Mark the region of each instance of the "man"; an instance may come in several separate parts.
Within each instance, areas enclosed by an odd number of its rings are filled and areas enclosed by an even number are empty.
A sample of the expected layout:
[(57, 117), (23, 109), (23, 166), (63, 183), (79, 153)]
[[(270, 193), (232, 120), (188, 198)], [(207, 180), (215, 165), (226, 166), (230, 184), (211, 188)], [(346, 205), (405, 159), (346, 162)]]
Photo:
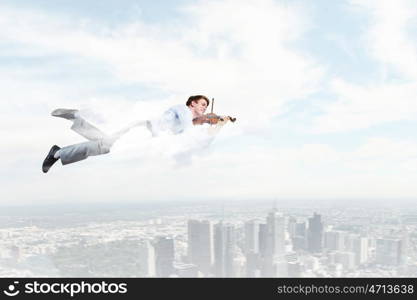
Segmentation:
[(132, 128), (138, 126), (146, 126), (151, 132), (153, 136), (157, 136), (162, 132), (170, 131), (174, 134), (179, 134), (193, 126), (193, 119), (203, 116), (209, 104), (209, 100), (206, 96), (200, 95), (190, 96), (185, 105), (177, 105), (170, 108), (164, 113), (160, 119), (152, 121), (149, 120), (137, 122), (130, 126), (114, 134), (110, 135), (106, 134), (83, 119), (75, 109), (57, 109), (52, 112), (52, 116), (64, 118), (73, 122), (71, 129), (88, 139), (90, 141), (60, 148), (56, 145), (52, 146), (43, 163), (42, 168), (43, 173), (47, 173), (54, 163), (59, 160), (64, 165), (83, 160), (90, 156), (99, 155), (109, 153), (111, 148), (115, 141)]

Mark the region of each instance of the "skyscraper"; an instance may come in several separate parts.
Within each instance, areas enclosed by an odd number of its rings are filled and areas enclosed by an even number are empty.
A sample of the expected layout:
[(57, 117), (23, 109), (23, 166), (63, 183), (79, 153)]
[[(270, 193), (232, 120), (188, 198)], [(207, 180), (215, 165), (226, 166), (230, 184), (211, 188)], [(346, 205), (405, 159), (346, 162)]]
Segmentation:
[(214, 268), (216, 277), (234, 277), (235, 273), (233, 267), (233, 263), (235, 247), (236, 240), (235, 237), (235, 230), (232, 224), (223, 224), (223, 222), (220, 222), (214, 225), (214, 251), (215, 255), (214, 264)]
[(280, 256), (285, 254), (285, 219), (283, 215), (275, 210), (273, 210), (268, 214), (267, 219), (267, 232), (266, 247), (266, 251), (267, 255)]
[(296, 236), (296, 231), (297, 219), (294, 217), (289, 217), (288, 222), (288, 231), (290, 238), (294, 238), (292, 237)]
[(271, 277), (281, 276), (287, 273), (286, 267), (285, 252), (285, 217), (274, 208), (267, 216), (266, 231), (266, 237), (265, 254), (263, 258), (262, 265), (262, 276)]
[(329, 250), (334, 251), (348, 251), (349, 249), (345, 246), (345, 242), (347, 235), (347, 233), (342, 231), (328, 231), (324, 233), (324, 247)]
[(259, 261), (259, 253), (249, 252), (247, 253), (246, 254), (246, 277), (257, 277), (259, 272), (259, 267), (258, 269)]
[(402, 243), (401, 239), (377, 239), (376, 244), (376, 264), (387, 265), (398, 266), (401, 261), (401, 253)]
[(176, 272), (175, 271), (173, 266), (175, 254), (174, 256), (174, 241), (172, 238), (163, 236), (165, 237), (157, 237), (155, 244), (156, 264), (156, 277), (168, 277)]
[(140, 276), (147, 277), (155, 277), (156, 273), (155, 267), (156, 267), (155, 255), (155, 251), (153, 246), (148, 240), (144, 240), (139, 243), (138, 250), (139, 251), (138, 256), (138, 261), (140, 270), (139, 272)]
[(253, 220), (245, 222), (244, 226), (245, 238), (245, 242), (244, 246), (245, 254), (252, 252), (253, 253), (258, 253), (259, 251), (259, 223), (256, 221)]
[(294, 224), (292, 224), (293, 228), (293, 233), (291, 236), (294, 251), (295, 250), (306, 250), (307, 246), (306, 227), (306, 222), (304, 221), (302, 222), (297, 222)]
[(259, 239), (258, 237), (259, 243), (259, 251), (260, 257), (264, 257), (266, 253), (266, 249), (267, 231), (267, 225), (262, 223), (260, 224), (259, 225)]
[(188, 256), (191, 263), (197, 266), (199, 270), (205, 274), (209, 274), (214, 260), (213, 237), (213, 233), (212, 226), (211, 222), (207, 221), (189, 220), (188, 223)]
[(356, 264), (360, 265), (367, 262), (368, 260), (368, 239), (365, 237), (356, 236), (358, 237), (352, 237), (352, 250), (355, 254)]
[(308, 232), (307, 236), (308, 246), (308, 250), (313, 253), (321, 252), (322, 250), (323, 234), (323, 225), (321, 221), (321, 215), (314, 213), (313, 217), (309, 218), (308, 223)]

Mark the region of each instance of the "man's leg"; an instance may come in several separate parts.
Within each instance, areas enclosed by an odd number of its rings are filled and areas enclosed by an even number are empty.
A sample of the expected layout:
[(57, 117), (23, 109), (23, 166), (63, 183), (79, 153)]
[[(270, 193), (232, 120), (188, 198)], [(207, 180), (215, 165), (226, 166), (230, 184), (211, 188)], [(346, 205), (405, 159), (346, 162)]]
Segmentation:
[(79, 111), (75, 109), (55, 109), (51, 114), (52, 116), (64, 118), (73, 122), (71, 129), (91, 141), (95, 141), (103, 139), (109, 138), (109, 136), (88, 122), (79, 115)]
[(109, 136), (94, 126), (87, 122), (87, 121), (80, 117), (74, 119), (73, 124), (71, 127), (71, 129), (91, 141), (95, 141), (104, 139), (109, 138)]
[(47, 173), (52, 166), (57, 160), (61, 159), (61, 163), (64, 165), (86, 159), (87, 157), (109, 153), (110, 149), (114, 142), (131, 129), (138, 126), (146, 126), (151, 130), (149, 121), (138, 121), (119, 131), (109, 136), (104, 133), (80, 117), (77, 110), (69, 109), (57, 109), (52, 112), (52, 116), (61, 117), (73, 121), (72, 129), (91, 141), (72, 145), (61, 148), (55, 145), (52, 147), (44, 161), (42, 167), (43, 172)]
[(61, 159), (61, 163), (64, 165), (80, 161), (92, 156), (100, 155), (109, 153), (112, 145), (104, 140), (99, 140), (97, 141), (91, 141), (72, 145), (61, 148), (58, 152), (57, 156)]
[(42, 167), (42, 172), (47, 173), (54, 163), (60, 159), (62, 164), (64, 165), (76, 162), (85, 159), (90, 156), (100, 155), (104, 154), (109, 153), (112, 145), (109, 141), (105, 140), (100, 140), (96, 141), (91, 141), (72, 145), (61, 148), (55, 145), (52, 147), (44, 161)]

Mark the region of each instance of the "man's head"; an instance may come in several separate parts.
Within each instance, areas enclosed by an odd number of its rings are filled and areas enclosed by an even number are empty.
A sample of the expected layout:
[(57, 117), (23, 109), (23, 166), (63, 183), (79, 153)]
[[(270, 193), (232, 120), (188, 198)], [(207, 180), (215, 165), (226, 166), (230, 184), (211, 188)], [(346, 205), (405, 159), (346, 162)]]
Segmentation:
[(208, 98), (206, 96), (202, 95), (196, 95), (194, 96), (190, 96), (186, 103), (186, 104), (190, 109), (194, 117), (197, 117), (203, 115), (208, 107), (210, 102)]

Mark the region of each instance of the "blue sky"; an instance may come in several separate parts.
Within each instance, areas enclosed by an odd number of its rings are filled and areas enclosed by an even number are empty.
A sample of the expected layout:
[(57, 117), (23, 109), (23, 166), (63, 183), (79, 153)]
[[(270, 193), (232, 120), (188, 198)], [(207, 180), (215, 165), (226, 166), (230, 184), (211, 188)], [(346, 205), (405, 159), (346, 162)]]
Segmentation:
[[(0, 73), (3, 97), (0, 103), (3, 113), (1, 130), (4, 143), (0, 175), (4, 195), (0, 203), (46, 203), (58, 201), (137, 201), (174, 199), (261, 198), (295, 199), (304, 198), (348, 199), (352, 198), (389, 199), (416, 197), (417, 139), (414, 128), (417, 124), (417, 42), (416, 38), (417, 4), (410, 0), (395, 1), (357, 0), (333, 1), (280, 0), (244, 1), (109, 1), (6, 1), (0, 3)], [(49, 116), (56, 107), (80, 108), (92, 122), (106, 130), (114, 130), (134, 120), (155, 117), (171, 105), (183, 102), (191, 95), (201, 93), (216, 99), (215, 111), (238, 117), (238, 122), (224, 127), (207, 153), (194, 159), (191, 165), (178, 167), (168, 154), (172, 141), (152, 141), (140, 130), (129, 133), (110, 154), (64, 167), (58, 164), (47, 174), (41, 174), (40, 164), (52, 144), (61, 146), (84, 141), (70, 130), (67, 122)]]

